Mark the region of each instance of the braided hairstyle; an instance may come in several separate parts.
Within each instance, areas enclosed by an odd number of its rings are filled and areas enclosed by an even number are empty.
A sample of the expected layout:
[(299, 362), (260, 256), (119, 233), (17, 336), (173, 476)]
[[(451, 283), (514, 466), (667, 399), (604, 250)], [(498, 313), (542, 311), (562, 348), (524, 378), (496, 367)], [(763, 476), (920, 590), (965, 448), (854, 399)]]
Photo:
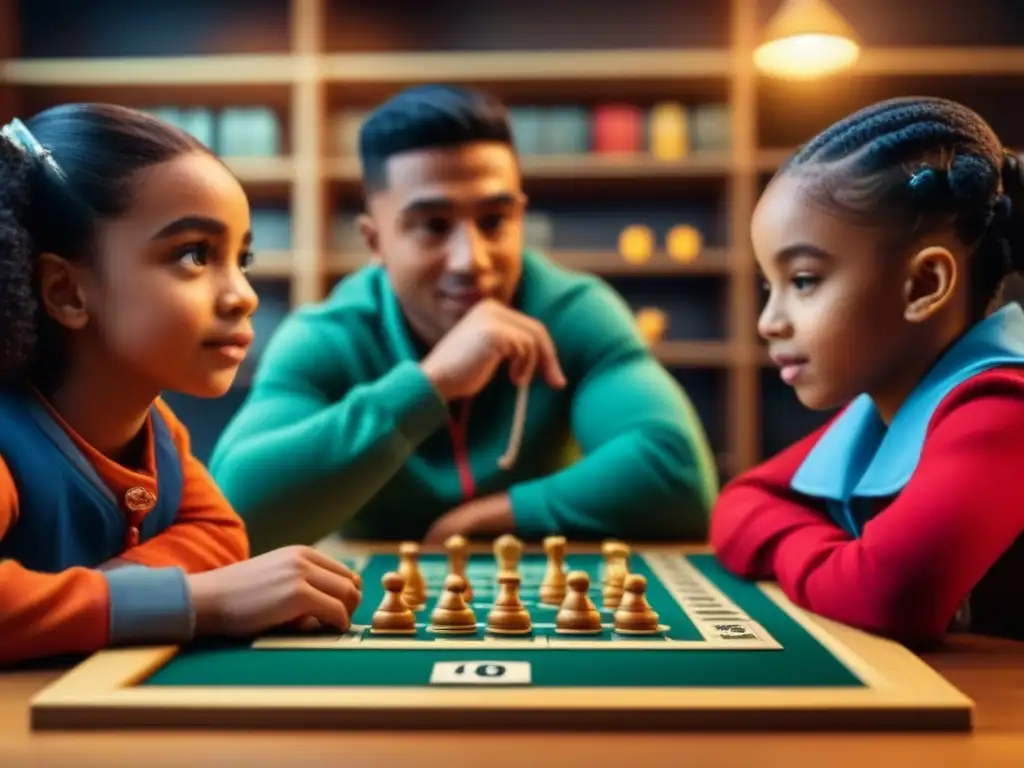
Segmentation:
[(118, 106), (99, 104), (69, 104), (48, 109), (25, 122), (31, 138), (44, 153), (36, 152), (7, 136), (0, 134), (0, 383), (30, 379), (36, 383), (53, 378), (60, 362), (59, 329), (43, 310), (37, 283), (37, 265), (40, 254), (49, 252), (71, 261), (93, 261), (96, 223), (124, 216), (130, 209), (134, 191), (134, 175), (145, 167), (168, 161), (185, 153), (208, 150), (192, 136), (145, 113)]
[(951, 229), (968, 250), (969, 312), (973, 321), (983, 315), (1009, 274), (1024, 270), (1024, 182), (1017, 156), (1004, 149), (991, 127), (975, 112), (959, 103), (935, 97), (907, 97), (883, 101), (840, 120), (798, 150), (778, 173), (804, 173), (810, 180), (807, 190), (812, 200), (841, 216), (861, 223), (887, 225), (894, 234), (887, 246), (906, 246), (925, 235)]

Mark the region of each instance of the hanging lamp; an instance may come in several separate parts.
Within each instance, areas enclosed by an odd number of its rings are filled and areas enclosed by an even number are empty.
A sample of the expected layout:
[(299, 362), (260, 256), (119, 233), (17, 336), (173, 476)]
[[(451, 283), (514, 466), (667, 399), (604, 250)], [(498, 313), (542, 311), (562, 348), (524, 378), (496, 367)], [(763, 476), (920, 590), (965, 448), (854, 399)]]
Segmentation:
[(851, 68), (859, 58), (860, 47), (853, 29), (826, 0), (783, 0), (781, 6), (767, 24), (762, 42), (754, 52), (754, 63), (764, 74), (787, 79), (808, 80), (822, 77)]

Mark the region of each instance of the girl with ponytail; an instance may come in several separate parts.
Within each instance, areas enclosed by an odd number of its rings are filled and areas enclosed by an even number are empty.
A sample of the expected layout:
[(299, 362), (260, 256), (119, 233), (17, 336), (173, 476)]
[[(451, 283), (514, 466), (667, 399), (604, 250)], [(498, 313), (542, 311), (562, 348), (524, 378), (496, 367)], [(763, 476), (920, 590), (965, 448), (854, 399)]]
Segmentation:
[(169, 389), (200, 397), (218, 397), (229, 388), (252, 337), (251, 318), (258, 301), (244, 274), (251, 258), (249, 208), (241, 186), (222, 164), (191, 136), (143, 113), (112, 105), (74, 104), (52, 108), (25, 122), (14, 120), (0, 131), (0, 664), (55, 655), (90, 653), (110, 645), (187, 642), (199, 635), (253, 634), (278, 624), (329, 625), (346, 629), (361, 595), (359, 577), (340, 564), (304, 547), (281, 549), (251, 560), (245, 528), (190, 449), (188, 433), (159, 395)]

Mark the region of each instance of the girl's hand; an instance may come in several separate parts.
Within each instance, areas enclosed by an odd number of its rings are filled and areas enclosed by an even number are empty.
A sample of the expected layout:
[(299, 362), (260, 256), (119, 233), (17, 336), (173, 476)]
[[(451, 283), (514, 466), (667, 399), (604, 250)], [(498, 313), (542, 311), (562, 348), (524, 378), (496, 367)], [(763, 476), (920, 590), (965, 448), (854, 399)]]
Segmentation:
[(334, 627), (343, 632), (350, 627), (352, 614), (361, 601), (361, 578), (346, 566), (309, 547), (294, 546), (275, 550), (251, 559), (214, 570), (187, 576), (196, 612), (196, 635), (250, 636), (274, 627), (294, 623), (305, 625), (315, 622), (320, 625)]

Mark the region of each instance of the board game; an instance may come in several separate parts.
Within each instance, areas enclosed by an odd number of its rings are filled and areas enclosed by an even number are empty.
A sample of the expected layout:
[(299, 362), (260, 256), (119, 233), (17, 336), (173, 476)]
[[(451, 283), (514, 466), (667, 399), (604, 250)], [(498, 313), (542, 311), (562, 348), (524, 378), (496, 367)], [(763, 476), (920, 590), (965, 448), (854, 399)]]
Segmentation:
[(456, 540), (433, 551), (413, 543), (361, 544), (328, 541), (319, 547), (361, 574), (364, 595), (348, 632), (277, 632), (242, 641), (199, 643), (190, 646), (112, 649), (93, 655), (35, 697), (30, 706), (33, 728), (153, 727), (606, 729), (610, 728), (959, 730), (970, 730), (973, 703), (903, 646), (809, 614), (792, 604), (773, 583), (751, 583), (729, 575), (705, 548), (631, 545), (620, 542), (568, 546), (562, 537), (549, 537), (542, 546), (525, 546), (510, 536), (485, 547)]

